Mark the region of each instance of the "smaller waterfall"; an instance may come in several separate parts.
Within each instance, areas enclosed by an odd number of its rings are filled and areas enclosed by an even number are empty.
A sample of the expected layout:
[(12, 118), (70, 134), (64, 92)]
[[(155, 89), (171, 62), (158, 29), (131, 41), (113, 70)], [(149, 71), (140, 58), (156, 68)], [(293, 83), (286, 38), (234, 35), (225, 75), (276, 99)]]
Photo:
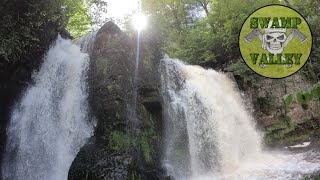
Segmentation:
[(176, 180), (183, 179), (190, 179), (199, 180), (206, 179), (210, 180), (215, 179), (284, 179), (298, 179), (320, 170), (320, 154), (315, 152), (311, 152), (296, 154), (269, 152), (262, 152), (260, 135), (255, 129), (252, 118), (247, 111), (241, 98), (233, 82), (224, 74), (211, 70), (206, 70), (198, 66), (187, 65), (177, 60), (165, 58), (160, 65), (164, 106), (166, 149), (163, 162), (169, 175), (174, 176)]
[(82, 52), (85, 52), (90, 54), (93, 50), (93, 46), (95, 41), (96, 35), (98, 31), (91, 31), (89, 32), (85, 35), (79, 38), (76, 43), (77, 44), (79, 45)]
[(14, 180), (66, 180), (69, 168), (76, 155), (85, 142), (93, 133), (93, 123), (89, 122), (88, 114), (86, 84), (86, 74), (88, 67), (89, 58), (87, 54), (80, 52), (80, 48), (73, 44), (71, 40), (66, 40), (59, 37), (54, 44), (49, 50), (39, 71), (34, 75), (33, 79), (35, 83), (29, 87), (13, 110), (11, 120), (8, 126), (7, 133), (8, 138), (2, 166), (2, 175), (3, 179)]

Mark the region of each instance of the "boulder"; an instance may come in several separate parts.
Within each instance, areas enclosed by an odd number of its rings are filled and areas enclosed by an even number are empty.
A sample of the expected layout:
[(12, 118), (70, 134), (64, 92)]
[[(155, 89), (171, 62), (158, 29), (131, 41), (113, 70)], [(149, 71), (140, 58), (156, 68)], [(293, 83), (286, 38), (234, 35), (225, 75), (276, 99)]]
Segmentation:
[[(93, 140), (82, 148), (73, 162), (69, 171), (69, 179), (85, 180), (87, 176), (94, 179), (123, 179), (128, 176), (138, 177), (142, 179), (159, 179), (161, 175), (160, 162), (162, 116), (161, 118), (160, 81), (158, 71), (158, 64), (162, 57), (159, 46), (148, 32), (143, 32), (140, 41), (140, 51), (139, 72), (135, 82), (135, 70), (137, 39), (135, 35), (131, 37), (122, 31), (117, 25), (112, 22), (107, 22), (97, 33), (90, 56), (90, 69), (88, 74), (89, 96), (89, 104), (92, 116), (96, 119), (97, 123)], [(135, 103), (134, 96), (137, 91), (137, 98)], [(133, 127), (132, 123), (133, 121), (137, 121)]]

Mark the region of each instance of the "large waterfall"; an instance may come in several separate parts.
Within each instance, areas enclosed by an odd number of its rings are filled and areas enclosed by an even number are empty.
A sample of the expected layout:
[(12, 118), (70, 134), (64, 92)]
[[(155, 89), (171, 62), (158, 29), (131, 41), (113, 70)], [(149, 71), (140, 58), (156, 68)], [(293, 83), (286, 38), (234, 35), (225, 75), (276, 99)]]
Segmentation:
[(198, 66), (187, 65), (177, 60), (165, 58), (160, 66), (164, 106), (165, 126), (165, 149), (163, 163), (169, 175), (173, 176), (176, 180), (183, 179), (238, 179), (299, 179), (306, 175), (311, 174), (320, 170), (320, 154), (311, 151), (303, 153), (292, 154), (289, 152), (284, 153), (278, 152), (263, 152), (261, 146), (261, 138), (260, 133), (256, 131), (254, 122), (234, 84), (225, 74), (210, 70), (206, 70)]
[(8, 138), (2, 166), (2, 175), (3, 179), (16, 180), (66, 180), (69, 168), (80, 148), (92, 134), (93, 130), (93, 124), (89, 119), (88, 114), (86, 84), (86, 73), (88, 68), (89, 58), (87, 54), (80, 52), (80, 47), (73, 44), (71, 40), (66, 40), (59, 37), (48, 52), (40, 69), (33, 77), (34, 84), (29, 87), (17, 103), (13, 110), (10, 122), (7, 129), (7, 136)]

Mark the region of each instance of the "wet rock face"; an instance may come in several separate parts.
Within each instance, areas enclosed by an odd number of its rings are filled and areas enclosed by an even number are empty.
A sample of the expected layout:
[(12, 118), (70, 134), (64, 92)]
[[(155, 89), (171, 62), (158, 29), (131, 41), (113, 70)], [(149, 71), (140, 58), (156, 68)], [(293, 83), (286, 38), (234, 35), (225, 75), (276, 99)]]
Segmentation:
[[(132, 104), (132, 99), (134, 83), (134, 75), (136, 56), (136, 38), (131, 38), (124, 33), (112, 22), (108, 22), (101, 28), (97, 34), (96, 39), (91, 57), (91, 65), (89, 75), (89, 102), (94, 115), (98, 120), (96, 136), (103, 139), (107, 136), (108, 128), (114, 130), (123, 130), (126, 126), (128, 110)], [(155, 47), (151, 45), (149, 41), (142, 38), (140, 44), (140, 57), (138, 81), (138, 106), (144, 104), (159, 104), (160, 98), (158, 89), (159, 87), (158, 65), (161, 55)]]
[(90, 142), (82, 148), (74, 162), (73, 161), (73, 168), (70, 169), (68, 176), (68, 180), (79, 180), (83, 179), (88, 180), (99, 180), (120, 179), (127, 179), (130, 165), (132, 160), (133, 159), (129, 156), (110, 152), (106, 147), (102, 145), (98, 145), (94, 142)]
[(104, 25), (99, 31), (96, 36), (96, 39), (91, 57), (91, 62), (89, 76), (89, 102), (94, 116), (98, 119), (98, 123), (95, 135), (98, 138), (104, 140), (108, 137), (108, 133), (113, 129), (125, 129), (127, 116), (127, 110), (128, 102), (132, 93), (133, 81), (134, 63), (135, 62), (134, 55), (134, 50), (128, 37), (114, 23), (110, 22)]
[[(304, 79), (302, 75), (298, 73), (284, 79), (271, 79), (265, 78), (260, 82), (257, 89), (248, 89), (245, 93), (249, 95), (254, 105), (255, 112), (256, 118), (260, 124), (264, 127), (267, 127), (277, 122), (281, 115), (285, 114), (284, 110), (284, 106), (283, 95), (288, 94), (295, 93), (302, 90), (305, 90), (312, 86), (312, 83)], [(302, 106), (295, 102), (293, 102), (291, 106), (289, 111), (286, 115), (291, 119), (293, 123), (300, 123), (304, 121), (313, 117), (315, 112), (315, 104), (311, 102), (310, 109), (304, 110)]]
[[(140, 46), (140, 51), (139, 74), (137, 78), (137, 105), (136, 105), (138, 120), (137, 128), (141, 135), (136, 138), (134, 146), (139, 148), (132, 151), (129, 146), (122, 149), (122, 145), (116, 144), (116, 149), (113, 147), (116, 142), (125, 142), (127, 137), (128, 122), (131, 118), (131, 113), (134, 109), (133, 101), (134, 77), (136, 57), (136, 51), (137, 41), (136, 37), (130, 37), (123, 32), (112, 22), (108, 22), (98, 31), (92, 51), (90, 55), (90, 69), (88, 74), (89, 94), (89, 104), (92, 116), (96, 119), (97, 123), (94, 136), (90, 143), (81, 149), (71, 166), (69, 172), (69, 179), (86, 179), (87, 176), (93, 179), (126, 179), (127, 176), (137, 175), (143, 179), (156, 179), (159, 165), (160, 143), (160, 138), (154, 138), (154, 136), (160, 137), (162, 124), (160, 94), (160, 82), (158, 72), (158, 64), (162, 57), (159, 46), (148, 32), (144, 32), (141, 37)], [(145, 149), (141, 148), (142, 142)]]
[[(251, 79), (237, 72), (233, 74), (235, 82), (238, 84), (239, 89), (243, 92), (245, 101), (254, 116), (257, 125), (264, 134), (264, 143), (271, 146), (280, 147), (294, 145), (306, 141), (313, 137), (314, 131), (318, 129), (319, 119), (320, 119), (319, 112), (318, 100), (314, 99), (306, 104), (299, 104), (297, 101), (296, 93), (300, 91), (305, 91), (312, 87), (313, 83), (306, 79), (302, 72), (298, 72), (291, 76), (281, 79), (271, 79), (258, 76), (250, 75)], [(287, 108), (285, 104), (284, 96), (292, 93), (293, 100)]]

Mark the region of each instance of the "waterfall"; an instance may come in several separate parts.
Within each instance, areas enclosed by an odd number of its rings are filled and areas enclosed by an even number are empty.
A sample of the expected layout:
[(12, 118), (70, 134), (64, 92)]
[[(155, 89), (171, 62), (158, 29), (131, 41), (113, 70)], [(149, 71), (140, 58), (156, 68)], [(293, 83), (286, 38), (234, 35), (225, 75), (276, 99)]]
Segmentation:
[(90, 54), (92, 52), (94, 43), (95, 41), (96, 35), (98, 31), (91, 31), (89, 32), (85, 35), (79, 38), (76, 43), (77, 44), (79, 45), (82, 52), (85, 52)]
[(27, 88), (21, 99), (16, 104), (11, 115), (11, 120), (7, 129), (7, 141), (2, 168), (2, 175), (3, 179), (18, 180), (60, 180), (67, 179), (68, 171), (71, 164), (76, 155), (85, 142), (93, 133), (93, 123), (89, 120), (86, 87), (86, 75), (88, 68), (89, 58), (87, 54), (81, 52), (79, 47), (73, 44), (71, 40), (66, 40), (59, 37), (50, 48), (39, 71), (33, 75), (34, 84)]
[(320, 170), (320, 154), (315, 152), (299, 153), (295, 154), (276, 152), (262, 152), (261, 135), (255, 128), (254, 121), (247, 109), (244, 102), (239, 94), (234, 82), (229, 79), (227, 75), (210, 69), (206, 70), (198, 66), (193, 66), (185, 64), (178, 60), (166, 58), (160, 62), (160, 67), (163, 99), (164, 105), (165, 131), (165, 148), (163, 164), (167, 170), (168, 175), (172, 176), (176, 179), (270, 179), (283, 179), (300, 178)]

